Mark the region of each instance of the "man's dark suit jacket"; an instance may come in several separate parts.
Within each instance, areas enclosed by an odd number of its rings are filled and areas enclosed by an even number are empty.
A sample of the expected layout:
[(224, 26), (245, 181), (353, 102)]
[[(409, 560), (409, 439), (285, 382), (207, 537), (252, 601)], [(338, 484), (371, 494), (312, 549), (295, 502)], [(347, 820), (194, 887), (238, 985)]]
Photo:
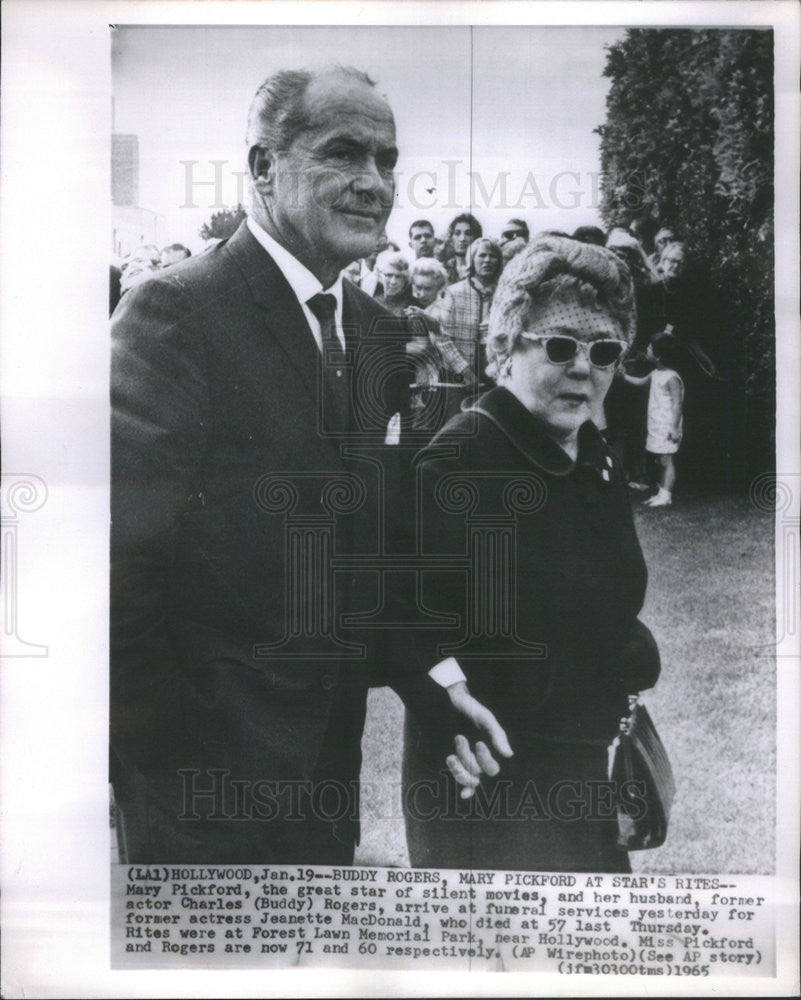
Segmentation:
[[(138, 842), (150, 843), (156, 861), (296, 860), (298, 824), (288, 832), (283, 821), (286, 806), (274, 803), (270, 783), (332, 777), (347, 783), (357, 779), (366, 686), (386, 682), (380, 631), (348, 630), (343, 615), (367, 611), (379, 602), (376, 573), (348, 565), (354, 553), (369, 559), (391, 544), (392, 528), (379, 500), (394, 491), (403, 450), (383, 444), (389, 418), (406, 411), (409, 381), (402, 324), (347, 281), (343, 286), (343, 317), (357, 398), (356, 433), (343, 441), (319, 430), (318, 350), (292, 288), (244, 224), (228, 242), (165, 271), (126, 294), (114, 315), (112, 377), (111, 743), (114, 790)], [(406, 678), (401, 668), (388, 676), (400, 693), (433, 705), (442, 692), (427, 678)], [(240, 781), (241, 801), (231, 790)]]

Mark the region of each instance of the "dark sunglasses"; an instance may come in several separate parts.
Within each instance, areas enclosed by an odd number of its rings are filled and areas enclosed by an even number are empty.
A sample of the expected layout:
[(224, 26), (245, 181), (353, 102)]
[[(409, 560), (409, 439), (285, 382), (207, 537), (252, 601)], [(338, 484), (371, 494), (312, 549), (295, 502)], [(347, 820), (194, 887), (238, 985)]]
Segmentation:
[(523, 231), (513, 230), (503, 231), (502, 237), (503, 239), (510, 240), (520, 237), (521, 238), (525, 238), (525, 235)]
[(596, 368), (605, 369), (612, 367), (620, 360), (626, 348), (625, 342), (615, 339), (602, 339), (587, 343), (566, 335), (541, 335), (524, 332), (521, 336), (528, 340), (542, 343), (545, 348), (546, 356), (549, 362), (556, 365), (566, 365), (575, 359), (580, 349), (587, 354), (591, 364)]

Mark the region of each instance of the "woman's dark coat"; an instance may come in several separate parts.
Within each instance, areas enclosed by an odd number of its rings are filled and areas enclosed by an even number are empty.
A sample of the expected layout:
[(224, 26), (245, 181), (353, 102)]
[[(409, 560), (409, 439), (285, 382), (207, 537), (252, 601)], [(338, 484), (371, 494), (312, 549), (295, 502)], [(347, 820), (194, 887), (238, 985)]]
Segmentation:
[(470, 692), (495, 713), (516, 753), (495, 781), (485, 779), (472, 806), (458, 800), (455, 783), (426, 765), (425, 741), (412, 716), (407, 719), (404, 799), (410, 855), (414, 866), (472, 867), (578, 871), (628, 870), (628, 857), (614, 846), (616, 826), (606, 778), (607, 749), (627, 708), (627, 695), (653, 685), (659, 673), (659, 657), (652, 635), (637, 619), (645, 595), (646, 571), (621, 470), (591, 422), (579, 429), (579, 455), (575, 464), (509, 390), (496, 387), (451, 421), (418, 456), (422, 553), (441, 565), (424, 580), (420, 600), (428, 612), (454, 616), (455, 625), (433, 630), (418, 645), (433, 664), (453, 654), (466, 675)]

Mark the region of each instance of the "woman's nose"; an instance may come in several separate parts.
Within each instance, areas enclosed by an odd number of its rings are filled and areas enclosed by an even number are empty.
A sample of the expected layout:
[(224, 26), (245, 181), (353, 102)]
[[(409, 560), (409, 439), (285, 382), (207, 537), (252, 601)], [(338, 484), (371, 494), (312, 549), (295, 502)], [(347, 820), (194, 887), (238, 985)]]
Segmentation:
[(579, 342), (577, 351), (574, 357), (569, 363), (567, 367), (568, 374), (583, 377), (589, 375), (592, 367), (589, 360), (589, 355), (590, 345)]

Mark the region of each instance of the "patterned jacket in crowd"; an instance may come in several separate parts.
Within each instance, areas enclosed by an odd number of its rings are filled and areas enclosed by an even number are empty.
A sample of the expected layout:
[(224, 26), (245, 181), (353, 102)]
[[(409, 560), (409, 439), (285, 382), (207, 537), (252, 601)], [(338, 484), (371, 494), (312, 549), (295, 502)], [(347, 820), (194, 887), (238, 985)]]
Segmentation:
[(466, 278), (448, 288), (442, 297), (429, 308), (429, 312), (439, 320), (439, 332), (433, 338), (440, 351), (448, 372), (461, 376), (468, 372), (473, 372), (480, 378), (480, 342), (488, 324), (494, 286), (486, 291), (472, 278)]

